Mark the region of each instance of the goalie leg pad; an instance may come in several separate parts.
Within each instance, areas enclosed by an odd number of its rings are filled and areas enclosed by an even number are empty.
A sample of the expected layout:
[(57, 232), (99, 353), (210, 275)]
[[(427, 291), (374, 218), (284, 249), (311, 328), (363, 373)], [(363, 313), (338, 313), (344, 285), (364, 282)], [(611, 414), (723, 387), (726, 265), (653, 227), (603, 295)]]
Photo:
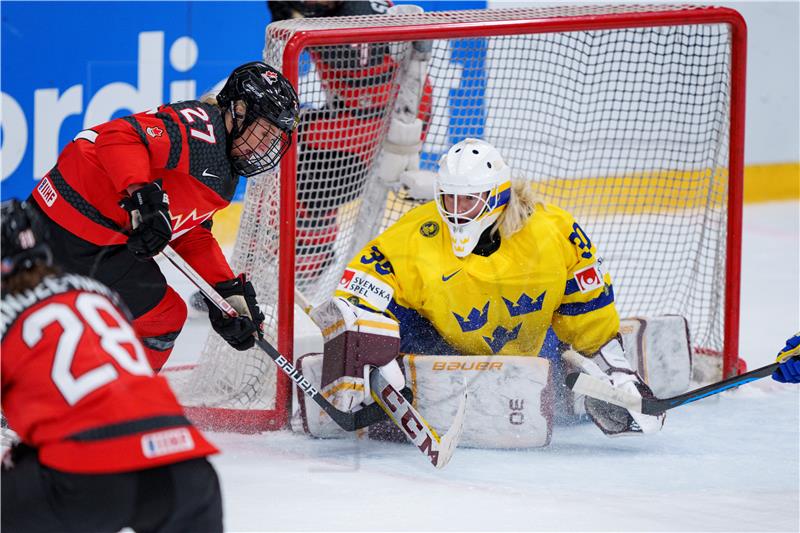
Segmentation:
[[(298, 390), (295, 395), (298, 408), (291, 421), (292, 431), (305, 433), (318, 438), (348, 438), (348, 433), (340, 427), (312, 400), (306, 396), (303, 392)], [(352, 405), (359, 403), (364, 394), (363, 381), (351, 377), (347, 378), (343, 377), (330, 383), (328, 388), (320, 392), (338, 409), (347, 409)], [(309, 353), (297, 359), (297, 368), (310, 382), (316, 385), (321, 381), (323, 362), (323, 353)]]
[(455, 415), (459, 402), (463, 379), (467, 381), (468, 397), (467, 414), (459, 446), (482, 448), (506, 448), (513, 449), (542, 447), (550, 443), (552, 428), (553, 395), (549, 377), (550, 363), (544, 358), (525, 356), (477, 356), (405, 355), (403, 359), (406, 381), (412, 389), (415, 407), (426, 416), (427, 421), (438, 431), (445, 431)]
[(673, 315), (644, 318), (640, 317), (624, 319), (620, 323), (620, 333), (622, 337), (626, 356), (633, 370), (639, 374), (657, 397), (669, 397), (684, 393), (689, 389), (692, 376), (693, 364), (692, 353), (687, 320), (683, 316)]
[[(463, 378), (467, 380), (469, 399), (463, 433), (459, 445), (473, 448), (518, 449), (543, 447), (549, 444), (552, 432), (553, 393), (549, 378), (550, 362), (543, 358), (524, 356), (469, 356), (405, 355), (402, 361), (406, 381), (412, 389), (415, 407), (425, 415), (427, 421), (438, 431), (445, 431), (452, 420), (457, 409)], [(297, 398), (300, 410), (292, 420), (292, 430), (323, 438), (346, 438), (349, 434), (340, 428), (313, 402), (300, 393)], [(344, 377), (330, 385), (323, 393), (332, 401), (349, 402), (358, 392), (359, 383), (353, 378)], [(322, 378), (323, 354), (308, 354), (298, 360), (299, 370), (315, 384)], [(391, 433), (399, 433), (387, 423), (378, 423), (368, 429), (369, 437), (383, 440), (405, 440), (399, 435), (393, 439)]]

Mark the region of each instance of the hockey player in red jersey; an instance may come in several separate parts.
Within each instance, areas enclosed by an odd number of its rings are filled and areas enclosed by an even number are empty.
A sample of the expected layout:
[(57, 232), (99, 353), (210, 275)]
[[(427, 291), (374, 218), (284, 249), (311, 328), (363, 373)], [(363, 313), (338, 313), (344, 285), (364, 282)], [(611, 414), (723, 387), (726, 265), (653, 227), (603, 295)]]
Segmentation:
[[(406, 68), (402, 69), (389, 43), (312, 47), (309, 52), (325, 93), (326, 105), (303, 110), (298, 128), (297, 156), (296, 281), (300, 289), (312, 285), (334, 258), (334, 244), (339, 233), (337, 218), (340, 207), (362, 196), (371, 172), (388, 190), (404, 187), (411, 198), (426, 199), (431, 193), (434, 173), (419, 170), (419, 159), (432, 107), (432, 88), (426, 73), (431, 54), (431, 42), (411, 42)], [(273, 22), (302, 18), (378, 15), (390, 13), (419, 13), (421, 8), (409, 5), (393, 6), (388, 0), (358, 1), (271, 1), (267, 2)], [(191, 299), (192, 308), (202, 312), (208, 310), (205, 300), (198, 291)], [(385, 137), (383, 132), (388, 122), (389, 126)]]
[(128, 526), (137, 531), (222, 531), (221, 497), (218, 479), (206, 456), (218, 452), (187, 419), (164, 378), (154, 376), (141, 345), (116, 294), (98, 281), (76, 274), (62, 274), (53, 264), (40, 213), (27, 204), (12, 200), (2, 205), (2, 413), (21, 440), (4, 458), (2, 474), (2, 528), (3, 532), (117, 531)]
[[(391, 188), (406, 186), (413, 196), (420, 191), (432, 190), (432, 175), (419, 172), (419, 157), (431, 108), (431, 86), (426, 76), (427, 64), (430, 57), (430, 42), (414, 42), (411, 48), (408, 67), (403, 73), (389, 43), (378, 43), (310, 48), (309, 52), (325, 92), (327, 103), (322, 108), (304, 110), (298, 131), (297, 205), (297, 266), (299, 283), (312, 279), (332, 260), (334, 243), (338, 235), (337, 209), (362, 195), (370, 171)], [(417, 6), (393, 6), (388, 0), (362, 1), (271, 1), (267, 2), (273, 21), (310, 17), (381, 15), (393, 12), (422, 12)], [(390, 124), (385, 144), (380, 145), (386, 121)], [(341, 139), (357, 139), (346, 144)]]
[(275, 167), (291, 144), (292, 133), (298, 122), (298, 99), (293, 87), (278, 71), (258, 61), (235, 68), (214, 102), (186, 101), (119, 118), (80, 132), (60, 154), (56, 166), (41, 179), (32, 194), (32, 199), (50, 222), (50, 245), (54, 255), (66, 270), (94, 277), (118, 292), (132, 313), (134, 329), (143, 342), (150, 365), (157, 371), (165, 364), (188, 313), (184, 301), (167, 283), (153, 258), (168, 244), (238, 309), (240, 317), (230, 319), (210, 305), (209, 315), (213, 328), (237, 350), (250, 349), (263, 317), (256, 304), (255, 291), (243, 275), (234, 275), (210, 230), (212, 215), (229, 204), (240, 176), (250, 177)]

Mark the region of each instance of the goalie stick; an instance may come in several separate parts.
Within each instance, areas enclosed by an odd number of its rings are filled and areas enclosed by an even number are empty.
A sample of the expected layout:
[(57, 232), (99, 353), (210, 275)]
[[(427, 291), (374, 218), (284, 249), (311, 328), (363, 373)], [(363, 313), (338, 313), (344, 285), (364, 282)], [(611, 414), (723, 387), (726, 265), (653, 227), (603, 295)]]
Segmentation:
[(406, 436), (428, 459), (434, 467), (441, 469), (448, 463), (454, 452), (463, 431), (467, 398), (467, 381), (463, 381), (463, 390), (455, 417), (448, 432), (440, 438), (436, 432), (421, 416), (405, 397), (398, 393), (377, 369), (373, 368), (369, 375), (371, 395), (376, 404), (380, 406), (394, 423), (403, 431)]
[[(380, 392), (380, 401), (376, 399), (376, 404), (380, 405), (404, 433), (427, 457), (434, 467), (441, 469), (449, 462), (462, 432), (466, 400), (466, 388), (455, 420), (447, 434), (440, 438), (403, 396), (398, 392), (382, 377), (377, 369), (372, 369), (370, 376), (370, 384), (374, 384)], [(265, 339), (257, 336), (256, 343), (300, 389), (304, 393), (316, 402), (331, 418), (338, 426), (347, 431), (353, 431), (374, 422), (374, 412), (368, 411), (366, 416), (339, 410), (328, 401), (294, 365), (285, 358)], [(169, 245), (161, 253), (181, 272), (215, 305), (230, 317), (239, 316), (235, 309), (179, 255)], [(300, 304), (308, 310), (308, 304), (303, 298)], [(412, 421), (416, 427), (411, 426)]]
[[(465, 381), (456, 414), (447, 433), (440, 437), (430, 425), (412, 405), (409, 400), (397, 391), (383, 376), (378, 368), (372, 368), (369, 374), (370, 394), (375, 403), (355, 413), (358, 413), (379, 406), (417, 448), (422, 453), (426, 456), (433, 466), (439, 469), (443, 468), (451, 459), (463, 431), (465, 417), (467, 397), (467, 386)], [(300, 291), (295, 290), (295, 302), (311, 317), (312, 306)]]
[(623, 407), (629, 410), (651, 415), (658, 415), (670, 409), (705, 398), (759, 379), (771, 375), (781, 363), (772, 364), (669, 398), (642, 398), (615, 388), (604, 380), (579, 372), (569, 374), (565, 380), (567, 387), (575, 392), (615, 405)]

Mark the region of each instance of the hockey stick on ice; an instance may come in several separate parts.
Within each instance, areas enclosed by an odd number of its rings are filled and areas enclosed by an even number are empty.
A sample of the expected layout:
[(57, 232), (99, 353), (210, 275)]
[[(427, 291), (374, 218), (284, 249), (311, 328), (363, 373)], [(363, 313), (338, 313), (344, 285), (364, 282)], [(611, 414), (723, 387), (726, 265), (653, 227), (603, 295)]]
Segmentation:
[(605, 381), (587, 374), (575, 372), (568, 375), (565, 380), (567, 387), (576, 392), (634, 411), (650, 415), (658, 415), (670, 409), (708, 397), (770, 375), (777, 369), (780, 363), (774, 363), (769, 365), (675, 396), (663, 399), (653, 398), (642, 398), (615, 388)]
[[(256, 339), (256, 343), (298, 387), (302, 391), (316, 402), (341, 428), (347, 431), (353, 431), (365, 426), (358, 424), (363, 421), (355, 414), (336, 409), (303, 375), (266, 340), (260, 337)], [(206, 297), (224, 313), (232, 317), (238, 316), (236, 310), (178, 254), (170, 246), (166, 246), (162, 252), (165, 257), (197, 287)]]
[[(383, 376), (378, 368), (372, 368), (369, 374), (370, 392), (375, 404), (381, 408), (406, 436), (428, 459), (434, 467), (441, 469), (448, 463), (454, 452), (463, 431), (467, 398), (467, 390), (465, 382), (455, 417), (447, 433), (440, 437), (408, 400), (393, 387)], [(308, 314), (313, 308), (303, 294), (295, 290), (295, 301)], [(356, 413), (360, 413), (372, 408), (371, 405)]]

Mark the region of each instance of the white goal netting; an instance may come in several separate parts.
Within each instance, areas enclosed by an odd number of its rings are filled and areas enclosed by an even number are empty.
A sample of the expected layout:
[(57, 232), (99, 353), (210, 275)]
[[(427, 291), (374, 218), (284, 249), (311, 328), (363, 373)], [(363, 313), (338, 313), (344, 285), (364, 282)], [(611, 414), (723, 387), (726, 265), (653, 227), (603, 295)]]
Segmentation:
[[(374, 43), (374, 29), (419, 28), (418, 35), (432, 41), (430, 113), (421, 166), (430, 170), (452, 144), (466, 137), (480, 137), (496, 145), (517, 175), (532, 180), (544, 198), (572, 212), (597, 245), (614, 280), (618, 307), (622, 316), (681, 314), (689, 319), (693, 344), (699, 352), (723, 352), (724, 342), (729, 166), (730, 141), (733, 33), (730, 24), (692, 19), (706, 10), (661, 5), (468, 11), (414, 15), (288, 20), (268, 26), (264, 60), (286, 72), (284, 51), (294, 35), (335, 29), (336, 44), (314, 44), (297, 50), (298, 90), (303, 106), (295, 167), (288, 173), (274, 173), (250, 179), (233, 259), (234, 270), (248, 272), (267, 311), (268, 339), (279, 342), (278, 309), (292, 304), (291, 286), (280, 288), (288, 275), (278, 267), (278, 254), (296, 252), (295, 284), (315, 303), (330, 297), (345, 265), (365, 242), (416, 204), (399, 192), (389, 191), (371, 175), (409, 56), (413, 36)], [(212, 333), (189, 385), (180, 392), (184, 402), (243, 410), (280, 410), (275, 364), (257, 350), (237, 353)], [(294, 246), (280, 250), (280, 235), (288, 214), (279, 211), (280, 188), (291, 180), (297, 187)], [(640, 16), (639, 26), (628, 21), (615, 28), (613, 18), (628, 14)]]

